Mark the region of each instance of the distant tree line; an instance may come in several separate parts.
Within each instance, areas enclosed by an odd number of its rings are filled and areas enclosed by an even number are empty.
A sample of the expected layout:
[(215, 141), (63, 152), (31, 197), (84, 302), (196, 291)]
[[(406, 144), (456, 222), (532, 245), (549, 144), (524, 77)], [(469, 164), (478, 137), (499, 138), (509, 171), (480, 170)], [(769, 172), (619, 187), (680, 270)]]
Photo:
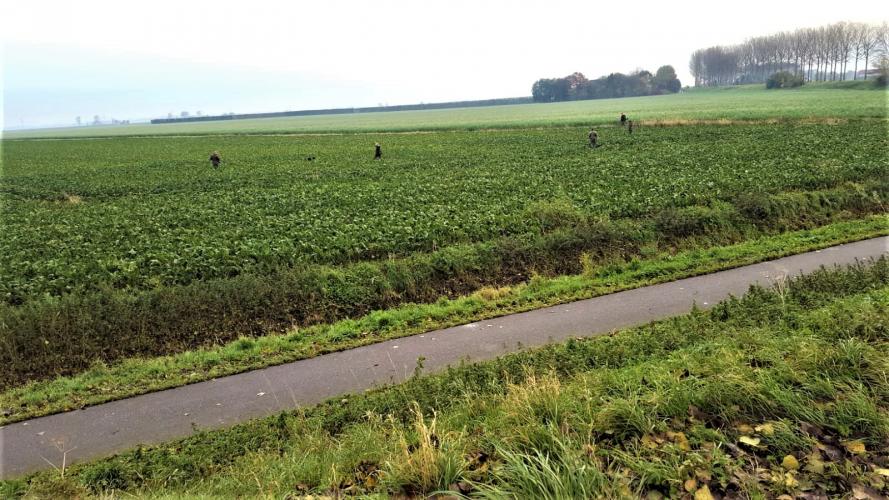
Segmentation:
[(860, 62), (865, 70), (863, 78), (867, 79), (867, 69), (872, 62), (878, 67), (885, 65), (889, 50), (889, 29), (885, 23), (879, 25), (851, 22), (841, 22), (830, 25), (750, 38), (738, 45), (715, 46), (695, 51), (690, 58), (689, 68), (695, 79), (695, 86), (715, 86), (765, 82), (773, 73), (788, 72), (806, 81), (823, 81), (846, 80), (850, 68), (852, 80), (858, 78)]
[(541, 79), (536, 81), (532, 87), (532, 97), (535, 102), (548, 102), (635, 96), (654, 95), (679, 92), (681, 84), (676, 75), (675, 69), (670, 65), (660, 66), (655, 75), (645, 70), (638, 70), (630, 74), (614, 73), (592, 80), (587, 79), (582, 73), (576, 72), (563, 78)]

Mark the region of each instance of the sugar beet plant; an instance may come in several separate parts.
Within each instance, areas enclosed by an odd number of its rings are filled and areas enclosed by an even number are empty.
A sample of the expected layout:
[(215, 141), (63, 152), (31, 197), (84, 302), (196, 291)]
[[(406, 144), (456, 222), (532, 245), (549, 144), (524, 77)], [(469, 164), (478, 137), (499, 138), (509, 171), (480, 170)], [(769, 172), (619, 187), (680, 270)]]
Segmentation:
[[(556, 200), (579, 212), (604, 217), (636, 217), (670, 207), (703, 205), (742, 194), (831, 187), (842, 182), (878, 178), (888, 170), (886, 123), (864, 122), (839, 126), (813, 125), (732, 126), (652, 128), (632, 137), (603, 129), (604, 148), (592, 152), (584, 147), (582, 129), (559, 129), (385, 136), (385, 161), (370, 162), (372, 138), (361, 136), (145, 138), (92, 141), (9, 141), (4, 144), (4, 172), (0, 183), (3, 205), (0, 275), (0, 301), (18, 305), (35, 297), (110, 288), (141, 290), (250, 273), (259, 274), (307, 263), (333, 264), (427, 252), (445, 246), (537, 231), (542, 220), (528, 216), (529, 207)], [(208, 150), (221, 149), (224, 167), (214, 172), (204, 163)]]
[[(367, 135), (210, 137), (4, 142), (0, 253), (0, 387), (82, 371), (98, 360), (109, 362), (132, 356), (155, 356), (289, 328), (359, 316), (406, 302), (430, 302), (480, 288), (527, 280), (534, 273), (549, 275), (582, 272), (582, 262), (638, 256), (645, 250), (720, 244), (884, 212), (889, 190), (886, 123), (879, 120), (829, 124), (649, 127), (630, 137), (617, 128), (601, 129), (602, 147), (592, 151), (585, 144), (585, 129), (562, 128), (374, 136)], [(224, 165), (214, 171), (205, 160), (209, 151), (221, 151)], [(384, 142), (384, 161), (371, 160), (374, 140)]]

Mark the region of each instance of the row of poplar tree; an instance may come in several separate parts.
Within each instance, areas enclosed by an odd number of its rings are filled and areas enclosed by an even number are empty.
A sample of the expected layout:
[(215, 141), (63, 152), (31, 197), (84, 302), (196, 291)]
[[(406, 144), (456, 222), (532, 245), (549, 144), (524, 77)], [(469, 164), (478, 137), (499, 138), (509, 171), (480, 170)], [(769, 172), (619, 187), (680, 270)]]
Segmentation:
[(855, 22), (841, 22), (814, 28), (806, 28), (751, 38), (737, 45), (715, 46), (695, 51), (691, 57), (689, 68), (697, 86), (714, 86), (765, 82), (774, 72), (785, 71), (797, 75), (806, 81), (833, 81), (859, 78), (859, 63), (864, 71), (860, 78), (867, 79), (869, 64), (877, 68), (889, 64), (889, 28), (886, 23), (879, 25)]

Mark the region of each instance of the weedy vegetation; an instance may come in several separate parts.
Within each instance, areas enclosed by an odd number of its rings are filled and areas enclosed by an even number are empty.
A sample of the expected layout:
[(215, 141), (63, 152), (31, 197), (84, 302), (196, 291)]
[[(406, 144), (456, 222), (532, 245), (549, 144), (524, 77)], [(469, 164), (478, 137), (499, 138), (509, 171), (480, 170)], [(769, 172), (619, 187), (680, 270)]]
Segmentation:
[(503, 357), (491, 362), (455, 367), (439, 375), (416, 377), (401, 385), (153, 447), (144, 447), (112, 458), (1, 484), (7, 497), (109, 496), (136, 495), (140, 497), (357, 495), (388, 496), (443, 494), (487, 498), (681, 497), (722, 498), (888, 495), (886, 438), (889, 434), (887, 369), (889, 288), (889, 260), (884, 258), (872, 265), (820, 271), (785, 283), (779, 290), (752, 289), (744, 298), (727, 300), (715, 308), (589, 340), (578, 340)]

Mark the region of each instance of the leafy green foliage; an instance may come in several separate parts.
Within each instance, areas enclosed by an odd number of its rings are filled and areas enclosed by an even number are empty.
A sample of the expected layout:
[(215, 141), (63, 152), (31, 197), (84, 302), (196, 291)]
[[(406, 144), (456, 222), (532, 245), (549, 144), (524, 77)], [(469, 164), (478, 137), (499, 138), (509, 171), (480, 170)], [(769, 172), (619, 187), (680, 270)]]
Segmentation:
[(766, 81), (766, 88), (771, 89), (794, 88), (802, 86), (805, 82), (803, 76), (786, 71), (779, 71), (769, 76), (769, 77)]
[[(604, 150), (593, 153), (583, 148), (583, 131), (557, 129), (435, 135), (400, 135), (385, 138), (386, 161), (371, 162), (372, 144), (362, 136), (236, 137), (5, 142), (4, 171), (0, 187), (4, 199), (0, 267), (0, 299), (15, 305), (45, 294), (56, 296), (85, 290), (123, 289), (142, 290), (251, 273), (262, 274), (307, 263), (333, 264), (426, 252), (449, 245), (531, 232), (538, 221), (523, 214), (536, 203), (561, 199), (576, 211), (597, 216), (636, 216), (672, 206), (702, 205), (737, 194), (827, 187), (843, 181), (871, 178), (887, 172), (889, 143), (884, 124), (852, 123), (840, 127), (821, 125), (650, 128), (635, 136), (603, 132)], [(225, 166), (215, 172), (204, 163), (207, 150), (220, 149)], [(307, 154), (317, 155), (317, 161), (304, 161)]]

